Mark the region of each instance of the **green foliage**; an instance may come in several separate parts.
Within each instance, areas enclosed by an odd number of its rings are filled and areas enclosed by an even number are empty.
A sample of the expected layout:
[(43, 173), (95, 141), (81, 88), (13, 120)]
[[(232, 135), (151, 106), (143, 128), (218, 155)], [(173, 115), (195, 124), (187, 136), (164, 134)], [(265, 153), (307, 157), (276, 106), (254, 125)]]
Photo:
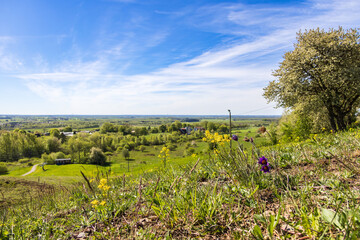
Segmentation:
[(8, 173), (8, 169), (5, 163), (1, 162), (0, 163), (0, 175)]
[(125, 149), (122, 150), (122, 154), (123, 158), (128, 159), (130, 158), (130, 151), (129, 150), (125, 148)]
[(326, 115), (333, 130), (343, 130), (350, 124), (355, 121), (355, 114), (360, 105), (360, 84), (359, 79), (360, 71), (359, 67), (360, 61), (360, 35), (358, 29), (353, 29), (345, 30), (340, 27), (339, 29), (331, 29), (327, 32), (319, 29), (309, 30), (297, 33), (297, 41), (294, 50), (286, 53), (283, 61), (273, 75), (278, 79), (269, 83), (269, 86), (265, 88), (264, 96), (270, 101), (275, 101), (282, 107), (301, 110), (309, 116), (314, 116), (312, 120), (315, 124), (315, 117), (322, 115)]
[(106, 163), (106, 159), (107, 159), (105, 154), (103, 153), (101, 149), (96, 147), (92, 147), (90, 150), (90, 154), (89, 159), (91, 164), (104, 165)]
[[(0, 211), (1, 226), (4, 238), (12, 237), (26, 239), (42, 238), (47, 239), (57, 239), (74, 238), (81, 235), (85, 238), (118, 239), (186, 239), (190, 238), (249, 239), (296, 239), (300, 238), (323, 239), (359, 239), (360, 219), (358, 200), (358, 173), (360, 169), (357, 151), (359, 146), (360, 130), (354, 129), (348, 132), (318, 134), (302, 142), (278, 144), (274, 146), (259, 148), (252, 142), (232, 142), (233, 151), (229, 151), (229, 142), (216, 140), (218, 151), (199, 156), (186, 162), (175, 154), (183, 154), (186, 144), (180, 143), (165, 171), (161, 166), (161, 158), (148, 156), (146, 165), (142, 164), (138, 172), (124, 173), (119, 174), (119, 165), (115, 162), (110, 168), (115, 174), (109, 173), (110, 167), (88, 165), (47, 166), (47, 171), (38, 171), (33, 174), (35, 182), (30, 189), (35, 188), (39, 176), (41, 191), (32, 191), (27, 200), (20, 205), (5, 206), (5, 211)], [(85, 173), (81, 184), (61, 186), (49, 191), (44, 191), (47, 185), (41, 181), (60, 181), (50, 174), (66, 176), (80, 176), (80, 170)], [(9, 198), (9, 190), (15, 188), (18, 184), (0, 178), (0, 186), (4, 189), (5, 199)], [(263, 155), (267, 157), (271, 167), (269, 174), (261, 172), (258, 157)], [(148, 147), (146, 153), (159, 153), (161, 148)], [(133, 151), (134, 159), (147, 156), (139, 151)], [(205, 149), (206, 143), (197, 141), (198, 148)], [(96, 231), (91, 231), (89, 226), (96, 226)], [(153, 161), (158, 161), (158, 165), (151, 165)], [(162, 153), (167, 153), (166, 147)], [(115, 153), (112, 158), (117, 158)], [(128, 140), (134, 140), (129, 136)]]
[(58, 152), (61, 148), (61, 141), (56, 137), (51, 137), (46, 140), (46, 147), (47, 153), (56, 152)]
[(44, 146), (42, 142), (37, 139), (35, 135), (21, 131), (8, 132), (4, 131), (5, 132), (0, 132), (0, 161), (7, 162), (16, 161), (23, 157), (31, 158), (32, 157), (39, 157), (44, 151)]
[(72, 132), (73, 130), (71, 126), (67, 126), (61, 130), (64, 132)]
[(53, 152), (49, 154), (43, 153), (41, 159), (42, 157), (43, 163), (45, 163), (49, 165), (55, 164), (55, 160), (58, 159), (62, 159), (66, 158), (66, 155), (62, 152)]
[(50, 136), (58, 138), (60, 138), (60, 133), (59, 129), (55, 128), (54, 128), (50, 130)]
[(106, 122), (101, 126), (100, 131), (100, 132), (104, 134), (104, 133), (111, 132), (117, 132), (118, 130), (118, 129), (114, 124), (107, 122)]

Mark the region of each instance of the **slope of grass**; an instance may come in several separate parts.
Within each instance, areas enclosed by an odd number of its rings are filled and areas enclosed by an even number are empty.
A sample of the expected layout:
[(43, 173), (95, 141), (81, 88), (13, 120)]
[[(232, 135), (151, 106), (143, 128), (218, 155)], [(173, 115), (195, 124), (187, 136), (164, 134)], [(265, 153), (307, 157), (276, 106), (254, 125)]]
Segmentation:
[[(71, 238), (116, 239), (188, 239), (193, 238), (218, 239), (360, 239), (360, 192), (360, 130), (334, 134), (323, 134), (299, 143), (280, 144), (276, 146), (257, 149), (255, 145), (244, 151), (240, 143), (233, 142), (234, 151), (230, 154), (227, 143), (219, 148), (217, 154), (203, 155), (196, 161), (190, 158), (173, 158), (173, 164), (184, 161), (181, 167), (174, 167), (169, 164), (165, 170), (159, 163), (151, 162), (160, 166), (156, 169), (151, 171), (134, 170), (134, 174), (109, 176), (103, 172), (89, 178), (70, 190), (55, 194), (50, 194), (36, 202), (29, 202), (28, 207), (13, 207), (11, 211), (3, 209), (0, 218), (4, 219), (0, 231), (3, 237), (11, 237), (29, 239), (40, 236), (45, 239)], [(270, 165), (270, 173), (263, 173), (257, 159), (261, 156), (265, 156)], [(122, 161), (115, 158), (114, 167)]]

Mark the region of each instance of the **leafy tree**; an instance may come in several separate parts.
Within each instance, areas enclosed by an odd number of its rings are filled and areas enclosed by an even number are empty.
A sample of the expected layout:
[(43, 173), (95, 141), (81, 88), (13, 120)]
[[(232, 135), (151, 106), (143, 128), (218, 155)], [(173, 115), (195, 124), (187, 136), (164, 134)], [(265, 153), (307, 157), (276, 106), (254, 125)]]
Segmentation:
[(106, 162), (106, 156), (102, 151), (101, 149), (96, 147), (92, 147), (90, 151), (90, 157), (89, 155), (90, 163), (100, 165), (104, 165)]
[(215, 123), (211, 122), (208, 122), (207, 126), (207, 130), (212, 131), (216, 131), (217, 129)]
[(129, 159), (130, 158), (130, 154), (129, 150), (125, 148), (125, 149), (122, 150), (122, 155), (125, 159)]
[(158, 133), (159, 131), (160, 130), (156, 127), (152, 127), (154, 128), (151, 128), (150, 132), (153, 133)]
[(219, 132), (226, 133), (230, 132), (229, 131), (229, 128), (224, 124), (223, 124), (219, 127), (218, 131), (219, 129)]
[(50, 136), (58, 138), (60, 138), (60, 133), (59, 129), (54, 128), (50, 130)]
[(345, 31), (340, 27), (337, 29), (331, 29), (327, 32), (319, 29), (302, 31), (297, 33), (297, 41), (294, 50), (286, 53), (283, 61), (280, 66), (273, 74), (277, 79), (271, 82), (265, 89), (264, 97), (271, 101), (276, 101), (278, 106), (293, 109), (302, 110), (302, 114), (313, 115), (318, 115), (319, 111), (323, 111), (322, 114), (327, 116), (330, 125), (333, 130), (341, 130), (345, 129), (347, 125), (355, 121), (355, 115), (357, 110), (360, 105), (360, 37), (358, 29), (350, 29)]
[(63, 128), (62, 131), (65, 132), (72, 132), (73, 131), (71, 126), (66, 126), (68, 127)]
[(167, 129), (166, 125), (160, 125), (159, 127), (159, 131), (163, 133), (167, 130)]
[(113, 132), (117, 132), (118, 130), (118, 126), (117, 128), (114, 124), (107, 122), (106, 122), (101, 126), (100, 131), (102, 133)]
[(122, 151), (122, 155), (126, 160), (128, 163), (128, 173), (130, 170), (130, 165), (129, 167), (130, 163), (130, 151), (128, 149), (124, 148)]
[(61, 146), (61, 141), (57, 138), (54, 136), (54, 137), (47, 139), (46, 144), (46, 148), (48, 153), (54, 152), (58, 152), (60, 150)]

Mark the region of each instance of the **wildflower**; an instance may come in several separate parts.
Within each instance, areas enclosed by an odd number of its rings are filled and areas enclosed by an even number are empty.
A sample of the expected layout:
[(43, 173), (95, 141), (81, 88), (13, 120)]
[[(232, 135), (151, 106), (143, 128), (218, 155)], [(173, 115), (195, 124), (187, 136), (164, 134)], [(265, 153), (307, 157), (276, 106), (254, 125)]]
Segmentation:
[(238, 141), (238, 136), (237, 135), (233, 135), (232, 138), (232, 140), (237, 141)]
[(107, 179), (101, 179), (100, 181), (100, 185), (99, 183), (98, 188), (104, 190), (102, 191), (107, 192), (110, 188), (111, 187), (107, 185)]
[(164, 166), (165, 167), (166, 167), (166, 163), (167, 159), (170, 155), (169, 152), (170, 151), (166, 146), (164, 147), (163, 147), (158, 156), (158, 157), (162, 159)]
[(254, 142), (253, 138), (250, 138), (250, 142), (253, 143)]
[(261, 172), (262, 170), (265, 174), (266, 173), (270, 171), (270, 167), (267, 163), (265, 166), (264, 164), (261, 168)]
[(249, 142), (250, 140), (247, 136), (246, 138), (245, 136), (244, 141)]
[(106, 201), (103, 201), (99, 204), (103, 206), (106, 204)]
[(268, 159), (265, 157), (263, 156), (259, 158), (258, 163), (262, 165), (267, 165), (268, 163)]
[(107, 179), (104, 179), (104, 178), (100, 180), (100, 185), (106, 185), (107, 183)]
[(214, 154), (217, 156), (220, 152), (219, 150), (215, 148), (214, 150)]
[(96, 208), (99, 203), (99, 201), (97, 200), (93, 200), (91, 203), (93, 208)]

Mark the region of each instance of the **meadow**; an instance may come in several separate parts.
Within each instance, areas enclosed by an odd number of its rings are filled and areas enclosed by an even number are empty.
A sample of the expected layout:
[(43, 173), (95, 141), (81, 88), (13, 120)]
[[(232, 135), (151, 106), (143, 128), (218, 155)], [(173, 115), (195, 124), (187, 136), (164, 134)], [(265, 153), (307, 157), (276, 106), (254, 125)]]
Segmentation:
[[(229, 140), (229, 136), (211, 131), (207, 132), (203, 138), (176, 142), (176, 148), (170, 151), (165, 166), (158, 156), (164, 145), (146, 146), (142, 151), (136, 150), (130, 151), (129, 162), (117, 150), (108, 155), (108, 165), (75, 164), (59, 166), (53, 165), (45, 165), (46, 172), (40, 167), (33, 173), (25, 177), (20, 176), (31, 168), (28, 163), (13, 163), (8, 174), (0, 177), (1, 195), (2, 193), (0, 236), (5, 239), (32, 239), (40, 237), (44, 239), (83, 239), (356, 239), (360, 238), (360, 178), (360, 130), (354, 129), (336, 133), (324, 130), (320, 133), (309, 135), (307, 139), (294, 139), (290, 141), (278, 141), (274, 145), (267, 133), (258, 133), (259, 126), (252, 125), (232, 130), (240, 137)], [(185, 154), (189, 148), (193, 148), (191, 155)], [(32, 164), (40, 163), (40, 159), (34, 159)]]

